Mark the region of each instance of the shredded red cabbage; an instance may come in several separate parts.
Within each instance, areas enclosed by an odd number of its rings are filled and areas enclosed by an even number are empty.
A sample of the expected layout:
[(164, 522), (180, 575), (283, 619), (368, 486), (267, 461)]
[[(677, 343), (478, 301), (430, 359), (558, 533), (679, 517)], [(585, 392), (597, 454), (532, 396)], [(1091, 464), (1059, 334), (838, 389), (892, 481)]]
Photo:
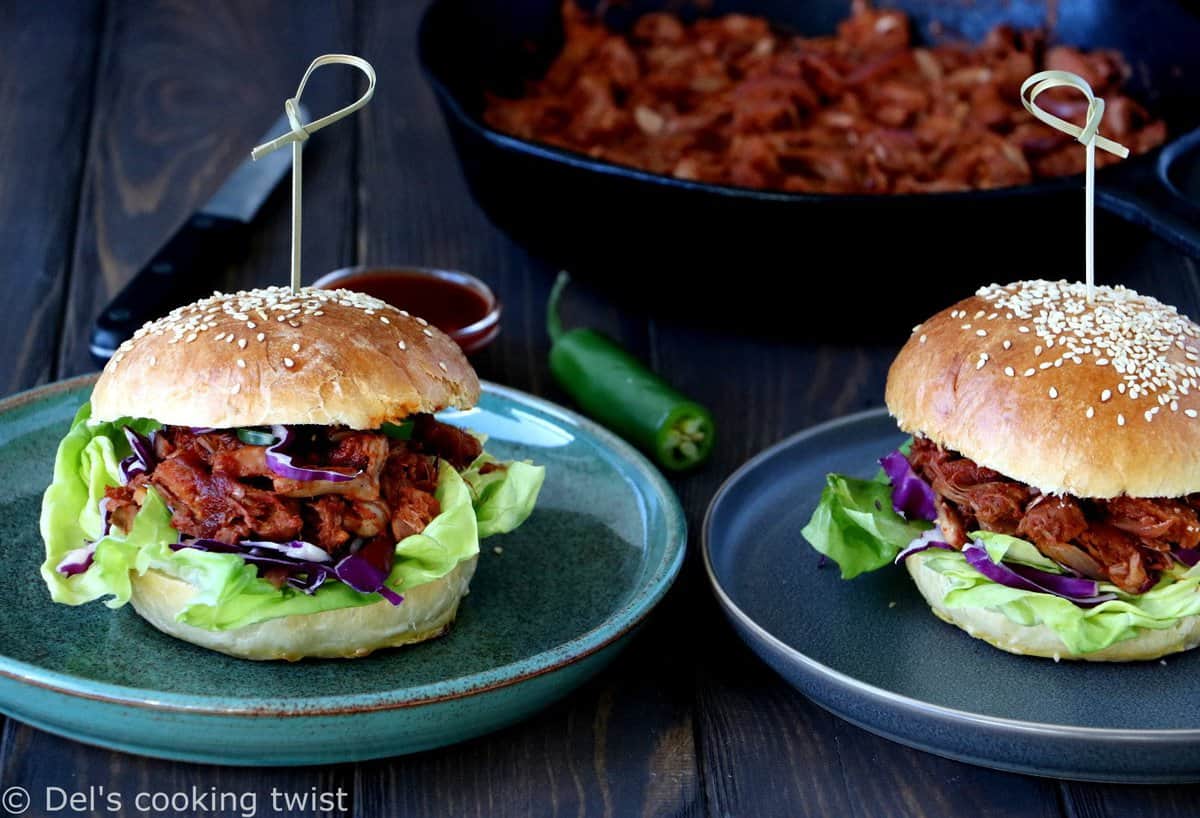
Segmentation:
[(899, 564), (912, 555), (933, 548), (937, 548), (954, 551), (952, 547), (942, 540), (942, 534), (939, 527), (935, 527), (923, 533), (920, 537), (916, 538), (895, 557), (894, 564)]
[(385, 582), (391, 570), (396, 545), (383, 538), (372, 541), (339, 561), (334, 570), (337, 578), (350, 587), (363, 593), (377, 592), (393, 605), (400, 605), (404, 598), (386, 586)]
[(904, 454), (897, 449), (878, 461), (891, 482), (893, 489), (893, 507), (897, 514), (908, 519), (936, 520), (937, 514), (934, 492), (930, 486), (916, 474)]
[(1200, 562), (1200, 548), (1195, 548), (1189, 549), (1180, 547), (1173, 550), (1172, 555), (1180, 562), (1189, 568), (1194, 566)]
[(295, 437), (294, 431), (282, 425), (273, 425), (270, 430), (278, 438), (277, 442), (266, 448), (266, 463), (273, 472), (285, 478), (301, 481), (312, 481), (343, 482), (355, 479), (362, 474), (362, 470), (349, 474), (328, 470), (307, 468), (294, 465), (291, 455), (283, 453), (282, 449), (292, 443)]
[(95, 543), (90, 543), (82, 547), (68, 551), (56, 567), (57, 572), (69, 577), (85, 572), (90, 568), (94, 561)]
[(1045, 593), (1066, 599), (1082, 607), (1089, 607), (1118, 598), (1114, 593), (1100, 594), (1098, 588), (1098, 583), (1093, 580), (1055, 574), (1024, 565), (1009, 565), (994, 562), (983, 545), (977, 541), (964, 546), (962, 552), (968, 563), (987, 578), (1005, 586), (1023, 590)]
[(124, 484), (126, 484), (138, 474), (150, 471), (157, 462), (152, 441), (147, 437), (137, 432), (128, 426), (122, 426), (123, 431), (132, 449), (132, 454), (122, 460), (119, 465)]
[[(236, 553), (248, 563), (260, 568), (283, 567), (287, 572), (286, 583), (311, 595), (331, 576), (362, 593), (377, 593), (393, 605), (400, 605), (404, 598), (385, 585), (390, 574), (395, 546), (385, 539), (376, 540), (371, 545), (345, 557), (335, 565), (330, 565), (331, 557), (313, 544), (302, 541), (279, 543), (260, 541), (246, 541), (233, 545), (210, 539), (191, 539), (170, 545), (173, 550), (188, 548), (219, 553)], [(307, 559), (312, 553), (311, 548), (321, 552), (322, 559)]]

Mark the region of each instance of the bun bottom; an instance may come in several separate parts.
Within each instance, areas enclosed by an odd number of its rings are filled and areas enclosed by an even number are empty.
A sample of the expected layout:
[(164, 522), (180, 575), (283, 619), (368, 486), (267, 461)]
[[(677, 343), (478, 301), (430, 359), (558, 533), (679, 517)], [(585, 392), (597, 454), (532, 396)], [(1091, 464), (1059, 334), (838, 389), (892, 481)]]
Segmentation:
[(157, 629), (176, 638), (235, 657), (247, 659), (297, 661), (304, 658), (362, 658), (376, 650), (420, 642), (443, 635), (455, 618), (460, 599), (465, 595), (476, 568), (477, 556), (460, 562), (448, 575), (404, 592), (404, 602), (396, 607), (385, 601), (369, 605), (273, 619), (230, 630), (211, 631), (176, 621), (176, 617), (196, 591), (188, 582), (155, 570), (133, 577), (131, 603), (138, 614)]
[(1055, 632), (1046, 625), (1024, 626), (1009, 619), (1000, 612), (983, 608), (947, 608), (944, 603), (945, 596), (953, 587), (944, 575), (924, 566), (925, 553), (918, 553), (906, 558), (905, 565), (925, 600), (940, 619), (997, 648), (1014, 654), (1051, 658), (1057, 661), (1063, 659), (1099, 662), (1120, 662), (1156, 659), (1169, 654), (1190, 650), (1200, 644), (1200, 616), (1190, 616), (1181, 619), (1169, 628), (1158, 630), (1143, 630), (1136, 636), (1091, 653), (1077, 654), (1070, 651)]

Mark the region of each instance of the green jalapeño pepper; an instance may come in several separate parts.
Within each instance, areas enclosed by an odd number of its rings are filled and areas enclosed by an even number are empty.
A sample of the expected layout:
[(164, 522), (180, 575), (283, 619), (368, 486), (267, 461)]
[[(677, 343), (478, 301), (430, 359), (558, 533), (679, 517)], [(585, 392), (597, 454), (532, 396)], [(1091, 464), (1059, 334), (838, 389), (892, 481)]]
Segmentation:
[(565, 272), (560, 274), (551, 292), (547, 310), (547, 328), (551, 339), (550, 368), (559, 383), (590, 416), (648, 452), (666, 469), (683, 470), (702, 463), (711, 453), (716, 430), (712, 416), (707, 409), (682, 395), (656, 374), (606, 336), (587, 328), (563, 329), (557, 306), (570, 277)]

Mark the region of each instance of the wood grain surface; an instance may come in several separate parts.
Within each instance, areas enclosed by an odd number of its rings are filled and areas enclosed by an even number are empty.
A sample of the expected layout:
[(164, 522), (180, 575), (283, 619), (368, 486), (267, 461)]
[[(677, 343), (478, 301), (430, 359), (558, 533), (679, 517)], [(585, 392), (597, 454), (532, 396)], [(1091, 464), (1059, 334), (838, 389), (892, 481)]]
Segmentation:
[[(374, 64), (380, 77), (375, 100), (363, 111), (314, 137), (306, 147), (304, 259), (307, 279), (350, 264), (418, 264), (468, 270), (485, 279), (504, 301), (503, 335), (475, 361), (482, 376), (565, 403), (547, 368), (543, 309), (554, 270), (526, 254), (489, 223), (469, 196), (430, 92), (418, 72), (412, 43), (423, 3), (413, 2), (82, 2), (44, 4), (23, 0), (0, 14), (0, 104), (0, 220), (11, 316), (1, 327), (0, 385), (6, 393), (88, 369), (87, 328), (104, 303), (249, 153), (314, 55), (336, 50), (361, 54)], [(1199, 787), (1127, 787), (1055, 782), (980, 769), (902, 747), (859, 730), (811, 704), (756, 659), (727, 626), (713, 601), (697, 554), (697, 533), (709, 498), (728, 474), (756, 451), (808, 425), (879, 404), (888, 364), (901, 338), (839, 344), (748, 334), (708, 315), (666, 319), (647, 313), (636, 297), (619, 299), (579, 281), (564, 300), (564, 319), (608, 332), (712, 409), (723, 434), (710, 465), (674, 482), (692, 527), (691, 551), (680, 580), (626, 653), (592, 683), (522, 724), (443, 750), (352, 765), (262, 770), (165, 762), (92, 748), (8, 720), (0, 747), (0, 788), (103, 785), (123, 793), (196, 787), (255, 793), (264, 809), (271, 790), (344, 789), (354, 816), (896, 816), (1079, 817), (1196, 815)], [(1101, 279), (1120, 280), (1200, 316), (1200, 279), (1193, 261), (1101, 220)], [(266, 202), (248, 253), (210, 274), (213, 289), (285, 281), (290, 237), (286, 190)], [(304, 100), (317, 115), (346, 103), (357, 94), (357, 73), (323, 68)]]

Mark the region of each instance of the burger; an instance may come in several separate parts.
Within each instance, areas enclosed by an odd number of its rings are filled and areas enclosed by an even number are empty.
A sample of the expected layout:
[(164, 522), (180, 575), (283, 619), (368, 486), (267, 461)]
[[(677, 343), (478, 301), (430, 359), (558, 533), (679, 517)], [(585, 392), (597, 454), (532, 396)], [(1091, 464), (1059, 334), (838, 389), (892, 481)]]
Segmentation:
[(483, 451), (484, 438), (436, 419), (440, 409), (473, 407), (480, 394), (479, 380), (457, 345), (425, 320), (366, 295), (344, 290), (269, 288), (212, 296), (176, 310), (138, 330), (111, 358), (58, 449), (52, 483), (44, 494), (40, 525), (47, 555), (40, 571), (55, 602), (76, 605), (101, 598), (113, 609), (129, 602), (140, 616), (162, 632), (215, 651), (250, 659), (350, 658), (439, 636), (449, 628), (475, 571), (480, 538), (516, 529), (532, 511), (545, 472), (529, 463), (499, 461)]
[(1024, 281), (982, 289), (916, 327), (891, 367), (886, 386), (886, 407), (910, 440), (898, 451), (882, 454), (880, 473), (871, 481), (830, 474), (819, 504), (803, 533), (812, 546), (839, 564), (843, 578), (902, 562), (936, 616), (1005, 651), (1043, 657), (1105, 661), (1148, 660), (1196, 646), (1200, 634), (1200, 328), (1174, 308), (1121, 287), (1096, 287), (1091, 301), (1083, 283)]

